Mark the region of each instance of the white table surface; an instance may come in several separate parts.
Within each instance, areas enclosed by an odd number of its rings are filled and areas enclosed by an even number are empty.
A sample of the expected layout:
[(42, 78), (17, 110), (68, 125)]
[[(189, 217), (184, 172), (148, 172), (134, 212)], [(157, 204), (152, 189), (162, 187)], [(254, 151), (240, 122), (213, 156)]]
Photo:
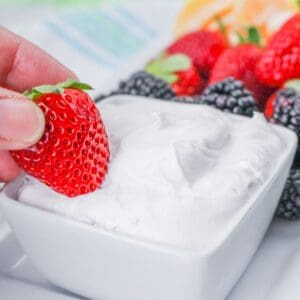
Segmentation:
[[(276, 220), (271, 226), (261, 246), (250, 265), (226, 300), (300, 300), (300, 294), (300, 222), (285, 222)], [(52, 8), (46, 10), (40, 7), (33, 7), (27, 10), (19, 7), (2, 7), (0, 13), (0, 23), (24, 35), (57, 57), (77, 73), (80, 78), (93, 81), (97, 89), (101, 91), (100, 78), (108, 77), (111, 71), (100, 67), (98, 68), (86, 58), (82, 57), (74, 50), (74, 56), (71, 60), (66, 52), (68, 48), (61, 43), (60, 47), (49, 42), (51, 37), (43, 33), (43, 26), (37, 26), (39, 20), (47, 18), (57, 11)], [(27, 262), (13, 274), (6, 276), (0, 274), (0, 300), (18, 300), (22, 299), (39, 300), (68, 300), (83, 299), (50, 285), (34, 268), (31, 264)], [(171, 3), (170, 1), (144, 1), (137, 1), (141, 9), (141, 3), (147, 5), (151, 2), (154, 10), (158, 8), (160, 13), (156, 14), (157, 29), (161, 27), (164, 21), (166, 26), (170, 23), (178, 8), (178, 4), (181, 0), (172, 1), (175, 10), (170, 10), (168, 15), (161, 14), (162, 9), (166, 9), (166, 2)]]

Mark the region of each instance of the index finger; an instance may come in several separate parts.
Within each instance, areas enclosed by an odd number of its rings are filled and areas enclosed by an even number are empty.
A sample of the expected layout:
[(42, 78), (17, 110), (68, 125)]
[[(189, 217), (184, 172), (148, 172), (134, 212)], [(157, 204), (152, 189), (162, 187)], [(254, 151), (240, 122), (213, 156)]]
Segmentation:
[(45, 84), (55, 84), (64, 81), (69, 78), (76, 78), (73, 72), (72, 72), (56, 60), (41, 49), (28, 41), (0, 26), (0, 85), (16, 91), (22, 92), (35, 86)]

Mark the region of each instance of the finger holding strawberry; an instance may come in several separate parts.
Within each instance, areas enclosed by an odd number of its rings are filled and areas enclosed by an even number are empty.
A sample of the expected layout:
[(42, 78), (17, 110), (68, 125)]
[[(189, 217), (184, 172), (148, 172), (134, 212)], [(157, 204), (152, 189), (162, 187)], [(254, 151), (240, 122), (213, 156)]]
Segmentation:
[(100, 114), (93, 101), (85, 91), (92, 88), (89, 85), (72, 80), (67, 81), (56, 85), (45, 85), (36, 87), (24, 93), (27, 97), (35, 102), (41, 109), (44, 113), (46, 122), (46, 128), (43, 136), (35, 145), (23, 150), (9, 151), (17, 164), (29, 174), (38, 179), (54, 190), (67, 196), (72, 197), (93, 191), (101, 186), (107, 172), (109, 157), (109, 146), (106, 131)]

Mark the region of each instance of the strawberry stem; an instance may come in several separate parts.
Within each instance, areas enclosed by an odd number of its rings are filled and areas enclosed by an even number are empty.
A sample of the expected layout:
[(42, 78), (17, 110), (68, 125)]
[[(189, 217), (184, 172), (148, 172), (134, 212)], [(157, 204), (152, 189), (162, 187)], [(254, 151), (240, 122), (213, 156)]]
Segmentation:
[(82, 83), (72, 79), (69, 79), (64, 82), (59, 83), (55, 85), (42, 85), (35, 87), (30, 90), (26, 90), (23, 94), (24, 95), (31, 100), (35, 101), (35, 99), (43, 94), (52, 93), (62, 94), (63, 93), (65, 88), (68, 88), (82, 90), (91, 90), (92, 88), (91, 86), (85, 83)]
[(226, 28), (222, 19), (219, 15), (215, 15), (214, 19), (215, 19), (216, 22), (221, 33), (225, 35), (227, 34), (227, 32)]
[(241, 35), (243, 34), (238, 33), (240, 44), (251, 43), (251, 44), (255, 44), (259, 46), (261, 46), (261, 38), (259, 30), (255, 27), (253, 26), (251, 26), (247, 28), (247, 35), (245, 36)]

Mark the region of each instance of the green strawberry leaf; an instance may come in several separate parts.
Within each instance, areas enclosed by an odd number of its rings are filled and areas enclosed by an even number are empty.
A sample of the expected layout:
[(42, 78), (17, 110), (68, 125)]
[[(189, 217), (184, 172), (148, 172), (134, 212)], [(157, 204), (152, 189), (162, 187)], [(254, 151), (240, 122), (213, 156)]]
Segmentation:
[(69, 88), (83, 90), (91, 90), (92, 88), (91, 86), (85, 83), (82, 83), (72, 79), (68, 79), (67, 81), (54, 85), (42, 85), (35, 87), (30, 90), (26, 90), (23, 94), (28, 98), (32, 100), (34, 100), (38, 97), (43, 94), (52, 93), (62, 94), (64, 92), (64, 88)]
[(170, 84), (175, 83), (178, 79), (178, 75), (174, 74), (166, 73), (167, 74), (162, 74), (159, 76), (157, 77), (165, 81)]
[(79, 82), (75, 80), (71, 79), (68, 79), (67, 81), (57, 84), (58, 87), (65, 88), (71, 88), (83, 90), (92, 90), (93, 88), (89, 85), (85, 83)]
[(168, 57), (164, 60), (162, 64), (162, 68), (163, 72), (168, 73), (186, 70), (191, 67), (191, 61), (189, 57), (183, 54), (176, 54)]
[(256, 27), (252, 26), (251, 25), (248, 29), (248, 41), (251, 43), (259, 45), (261, 44), (261, 39), (259, 31)]
[(300, 79), (295, 79), (287, 81), (284, 85), (284, 87), (289, 88), (291, 88), (297, 91), (300, 91)]
[(177, 54), (168, 56), (164, 54), (163, 54), (154, 60), (153, 60), (145, 67), (145, 71), (150, 74), (165, 81), (170, 84), (176, 82), (178, 79), (178, 75), (177, 77), (176, 72), (183, 71), (191, 67), (191, 61), (189, 57), (183, 54)]
[(145, 71), (153, 75), (157, 74), (162, 73), (162, 69), (163, 59), (159, 58), (156, 59), (151, 61), (147, 64), (145, 68)]
[(239, 43), (242, 44), (249, 43), (254, 44), (260, 46), (261, 46), (261, 38), (259, 30), (255, 27), (253, 26), (251, 26), (247, 28), (247, 34), (248, 35), (244, 36), (240, 33), (237, 33), (239, 38)]
[(37, 97), (41, 95), (41, 93), (35, 90), (27, 90), (22, 94), (31, 100), (33, 100), (34, 101)]
[(51, 93), (63, 93), (63, 88), (58, 86), (59, 85), (40, 85), (42, 86), (38, 86), (32, 89), (35, 92), (42, 93), (40, 94)]

